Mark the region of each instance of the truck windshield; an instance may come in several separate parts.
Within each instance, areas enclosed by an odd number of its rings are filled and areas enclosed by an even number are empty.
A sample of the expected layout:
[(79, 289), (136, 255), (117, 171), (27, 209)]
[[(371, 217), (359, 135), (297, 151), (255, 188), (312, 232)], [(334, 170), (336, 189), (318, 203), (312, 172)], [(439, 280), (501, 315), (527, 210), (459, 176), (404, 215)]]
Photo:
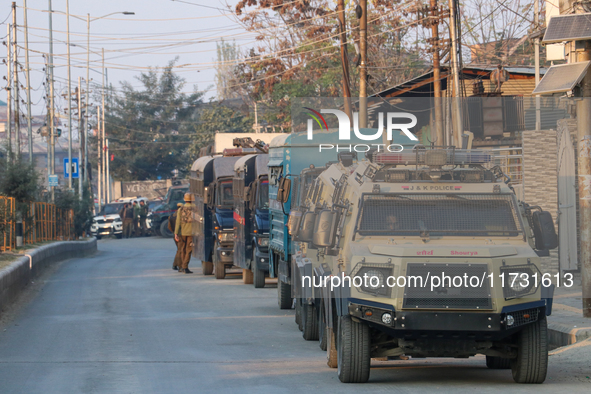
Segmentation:
[(231, 180), (227, 181), (220, 182), (219, 187), (217, 191), (217, 205), (224, 206), (233, 206), (232, 182)]
[(362, 235), (386, 235), (471, 236), (517, 236), (523, 232), (517, 213), (516, 203), (512, 195), (498, 194), (364, 194), (361, 199), (361, 206), (356, 226), (356, 232)]
[(269, 207), (269, 185), (268, 181), (262, 181), (257, 189), (257, 195), (258, 193), (257, 200), (257, 208), (262, 209), (268, 209)]

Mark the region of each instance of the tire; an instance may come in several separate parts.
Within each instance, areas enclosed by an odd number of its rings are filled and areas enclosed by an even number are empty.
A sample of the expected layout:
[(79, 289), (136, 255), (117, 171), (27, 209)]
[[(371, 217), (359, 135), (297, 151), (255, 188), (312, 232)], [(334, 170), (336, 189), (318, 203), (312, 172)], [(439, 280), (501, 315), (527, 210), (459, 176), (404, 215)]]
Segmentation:
[(517, 358), (511, 360), (511, 366), (513, 378), (517, 383), (543, 383), (546, 377), (548, 362), (548, 348), (547, 325), (546, 316), (544, 316), (536, 322), (525, 326), (518, 335), (518, 351)]
[(212, 262), (206, 261), (202, 261), (202, 271), (203, 275), (212, 275), (213, 273), (214, 267)]
[(253, 284), (253, 274), (251, 270), (247, 269), (243, 269), (243, 283), (246, 284)]
[(116, 238), (118, 239), (122, 239), (122, 234), (116, 234)]
[(216, 279), (225, 279), (225, 267), (224, 263), (218, 260), (216, 251), (217, 251), (218, 246), (216, 241), (214, 244), (213, 258), (213, 262), (215, 269), (215, 275)]
[(351, 316), (342, 316), (339, 320), (338, 357), (338, 376), (340, 381), (344, 383), (364, 383), (369, 380), (370, 372), (370, 334), (369, 327), (365, 324), (352, 321)]
[(255, 251), (255, 247), (253, 246), (251, 265), (253, 275), (253, 279), (254, 287), (257, 288), (264, 288), (265, 286), (265, 273), (264, 271), (259, 269), (256, 260)]
[(152, 231), (158, 236), (162, 236), (161, 232), (160, 231), (160, 226), (156, 226), (152, 228)]
[(280, 309), (291, 309), (293, 303), (293, 299), (291, 296), (291, 285), (284, 283), (279, 278), (277, 282), (278, 296), (278, 305)]
[(307, 301), (302, 304), (302, 315), (301, 313), (303, 330), (302, 333), (304, 340), (318, 340), (318, 313), (314, 305), (309, 305)]
[(296, 298), (295, 307), (295, 321), (298, 326), (299, 331), (303, 331), (302, 318), (302, 307), (301, 300), (300, 298)]
[(168, 219), (166, 219), (161, 223), (160, 228), (160, 232), (164, 238), (171, 238), (175, 235), (168, 229)]
[(317, 308), (318, 312), (318, 334), (319, 346), (322, 351), (327, 351), (327, 327), (325, 315), (325, 310), (323, 302), (320, 307), (321, 308)]
[(490, 369), (510, 369), (511, 367), (511, 360), (512, 359), (493, 356), (486, 356), (486, 366)]

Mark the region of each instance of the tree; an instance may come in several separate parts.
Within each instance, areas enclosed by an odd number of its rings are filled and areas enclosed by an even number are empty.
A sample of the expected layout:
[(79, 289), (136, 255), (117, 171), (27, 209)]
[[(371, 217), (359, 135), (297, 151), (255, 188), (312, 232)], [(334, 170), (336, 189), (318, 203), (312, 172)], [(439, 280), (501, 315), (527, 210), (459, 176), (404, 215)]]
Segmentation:
[(121, 82), (121, 93), (114, 97), (114, 107), (108, 109), (105, 123), (106, 133), (109, 139), (110, 150), (114, 157), (110, 163), (110, 170), (113, 177), (119, 180), (145, 180), (171, 177), (171, 172), (176, 169), (182, 172), (186, 167), (187, 160), (186, 151), (196, 133), (199, 119), (199, 109), (202, 105), (203, 92), (199, 92), (195, 85), (192, 94), (187, 95), (182, 92), (186, 80), (173, 73), (176, 58), (163, 69), (154, 68), (136, 78), (143, 84), (141, 89), (134, 89), (129, 82)]
[(237, 60), (239, 56), (239, 49), (235, 42), (229, 43), (223, 40), (220, 42), (216, 43), (217, 58), (216, 63), (216, 75), (215, 80), (216, 84), (217, 96), (219, 100), (238, 98), (239, 96), (235, 90), (231, 88), (232, 81), (234, 74)]

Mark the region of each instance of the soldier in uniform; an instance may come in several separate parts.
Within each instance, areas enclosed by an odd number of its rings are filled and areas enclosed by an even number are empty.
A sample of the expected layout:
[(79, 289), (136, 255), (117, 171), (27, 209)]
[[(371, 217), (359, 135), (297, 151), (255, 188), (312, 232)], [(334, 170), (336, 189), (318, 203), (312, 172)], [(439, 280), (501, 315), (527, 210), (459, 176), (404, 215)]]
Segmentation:
[(184, 198), (185, 204), (178, 209), (174, 232), (176, 241), (178, 242), (178, 246), (181, 252), (181, 265), (179, 271), (188, 274), (193, 272), (188, 269), (188, 265), (191, 257), (193, 243), (192, 229), (193, 225), (193, 213), (195, 206), (192, 202), (194, 202), (194, 197), (192, 193), (185, 193)]
[(148, 213), (148, 207), (142, 199), (139, 204), (139, 225), (142, 237), (146, 235), (147, 230), (146, 221)]
[(133, 227), (134, 235), (135, 237), (139, 236), (139, 230), (140, 210), (138, 203), (137, 205), (137, 200), (135, 200), (134, 199), (132, 208), (133, 210)]
[(133, 229), (133, 208), (128, 204), (126, 204), (126, 206), (123, 211), (123, 218), (122, 216), (123, 224), (123, 237), (126, 238), (131, 238)]
[[(168, 229), (174, 234), (176, 226), (177, 215), (178, 213), (178, 209), (184, 205), (181, 203), (177, 203), (177, 210), (169, 217), (168, 222)], [(175, 237), (174, 241), (177, 249), (173, 263), (172, 270), (178, 270), (182, 264), (181, 261), (181, 251), (179, 247), (179, 243)]]

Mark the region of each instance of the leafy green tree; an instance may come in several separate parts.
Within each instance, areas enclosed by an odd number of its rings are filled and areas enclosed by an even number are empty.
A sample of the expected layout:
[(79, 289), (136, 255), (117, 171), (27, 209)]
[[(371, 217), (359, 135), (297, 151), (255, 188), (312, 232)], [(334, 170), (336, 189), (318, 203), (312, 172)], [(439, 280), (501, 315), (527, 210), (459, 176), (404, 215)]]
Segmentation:
[(161, 70), (155, 68), (141, 75), (137, 78), (142, 85), (141, 89), (135, 89), (129, 82), (121, 82), (121, 93), (113, 98), (114, 106), (108, 109), (105, 123), (106, 133), (112, 154), (110, 168), (113, 178), (121, 181), (134, 180), (146, 180), (171, 177), (171, 172), (176, 169), (182, 172), (186, 166), (186, 150), (193, 142), (192, 137), (196, 134), (199, 117), (199, 109), (202, 105), (203, 92), (199, 92), (195, 86), (192, 94), (184, 94), (185, 80), (174, 73), (175, 59)]

